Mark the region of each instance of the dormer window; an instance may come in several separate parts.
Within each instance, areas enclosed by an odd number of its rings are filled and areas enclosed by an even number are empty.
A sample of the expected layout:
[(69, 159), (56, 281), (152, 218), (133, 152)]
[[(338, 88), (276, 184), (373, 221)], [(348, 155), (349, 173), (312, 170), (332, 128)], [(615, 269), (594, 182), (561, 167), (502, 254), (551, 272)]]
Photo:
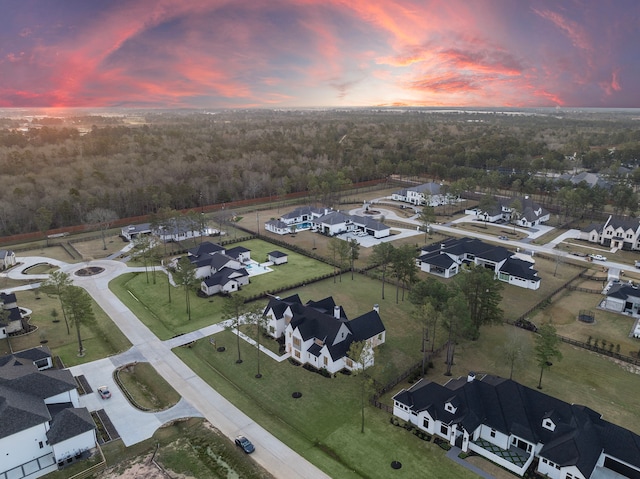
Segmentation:
[(445, 405), (445, 410), (453, 414), (456, 412), (457, 408), (453, 406), (454, 405), (450, 402), (447, 402)]
[(549, 418), (545, 418), (543, 421), (542, 426), (547, 429), (553, 432), (554, 431), (556, 426), (554, 422)]

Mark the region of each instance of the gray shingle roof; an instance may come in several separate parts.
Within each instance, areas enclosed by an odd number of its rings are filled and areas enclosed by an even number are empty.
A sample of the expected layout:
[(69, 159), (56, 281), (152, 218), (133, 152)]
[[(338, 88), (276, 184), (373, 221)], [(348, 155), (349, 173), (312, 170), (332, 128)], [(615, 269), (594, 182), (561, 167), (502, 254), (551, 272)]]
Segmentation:
[(89, 431), (97, 429), (95, 424), (87, 408), (68, 408), (60, 412), (54, 417), (49, 430), (46, 434), (50, 444), (54, 445)]

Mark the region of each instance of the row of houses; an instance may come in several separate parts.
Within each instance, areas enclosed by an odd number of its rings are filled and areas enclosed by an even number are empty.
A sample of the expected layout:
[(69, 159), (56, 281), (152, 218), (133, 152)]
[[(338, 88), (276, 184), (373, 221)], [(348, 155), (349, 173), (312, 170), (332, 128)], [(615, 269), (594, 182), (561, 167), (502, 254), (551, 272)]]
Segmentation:
[(309, 301), (304, 305), (297, 294), (283, 299), (276, 297), (271, 299), (264, 311), (267, 322), (267, 333), (275, 339), (284, 337), (285, 349), (295, 361), (312, 366), (317, 369), (323, 369), (332, 375), (344, 369), (351, 371), (361, 369), (360, 358), (349, 357), (349, 350), (353, 342), (365, 341), (365, 368), (374, 365), (373, 349), (386, 341), (386, 330), (379, 314), (379, 309), (377, 305), (370, 311), (349, 321), (343, 308), (337, 305), (331, 296), (319, 301)]
[(590, 224), (580, 232), (579, 239), (585, 240), (594, 243), (610, 248), (636, 251), (640, 249), (640, 220), (636, 219), (628, 219), (616, 218), (611, 214), (605, 222)]
[(568, 403), (524, 386), (512, 380), (490, 375), (479, 378), (471, 372), (466, 378), (453, 379), (443, 385), (423, 379), (408, 389), (404, 389), (394, 396), (393, 414), (428, 434), (436, 436), (467, 452), (474, 452), (522, 477), (532, 464), (539, 475), (555, 479), (587, 479), (640, 478), (640, 436), (628, 430), (602, 419), (601, 415), (587, 407)]
[(46, 348), (40, 347), (0, 357), (0, 477), (5, 479), (26, 477), (36, 478), (56, 470), (60, 467), (82, 458), (96, 446), (96, 426), (88, 410), (80, 406), (76, 381), (69, 370), (52, 369), (51, 352)]
[(279, 235), (290, 234), (302, 231), (309, 230), (330, 236), (334, 236), (350, 232), (367, 234), (376, 238), (383, 238), (390, 235), (390, 228), (384, 224), (370, 217), (357, 215), (350, 215), (339, 211), (335, 211), (328, 208), (318, 208), (310, 206), (303, 206), (283, 215), (279, 218), (270, 220), (265, 223), (266, 230)]
[(537, 290), (540, 286), (541, 279), (538, 275), (537, 271), (533, 268), (534, 264), (530, 258), (516, 254), (501, 246), (492, 245), (473, 238), (464, 237), (447, 239), (440, 244), (430, 245), (422, 249), (416, 263), (421, 271), (445, 278), (450, 278), (461, 272), (464, 265), (474, 264), (492, 270), (496, 279), (515, 286), (533, 290)]

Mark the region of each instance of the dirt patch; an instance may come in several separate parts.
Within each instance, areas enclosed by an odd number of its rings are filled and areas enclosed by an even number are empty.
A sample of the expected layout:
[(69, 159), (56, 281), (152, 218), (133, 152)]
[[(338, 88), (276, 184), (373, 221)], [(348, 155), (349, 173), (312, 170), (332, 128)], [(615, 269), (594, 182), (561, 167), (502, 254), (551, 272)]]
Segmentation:
[(166, 479), (170, 477), (176, 479), (196, 479), (189, 476), (183, 475), (172, 472), (168, 475), (151, 462), (153, 454), (149, 454), (142, 458), (137, 458), (130, 460), (108, 469), (96, 476), (99, 479), (138, 479), (142, 478), (149, 479)]

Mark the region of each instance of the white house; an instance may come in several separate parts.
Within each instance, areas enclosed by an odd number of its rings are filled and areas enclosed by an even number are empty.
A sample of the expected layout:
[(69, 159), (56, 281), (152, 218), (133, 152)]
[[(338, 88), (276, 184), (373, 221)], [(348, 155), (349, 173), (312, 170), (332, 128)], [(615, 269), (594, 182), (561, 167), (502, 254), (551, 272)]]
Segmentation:
[(283, 215), (279, 218), (270, 220), (265, 223), (266, 230), (280, 235), (293, 233), (312, 229), (313, 225), (312, 221), (330, 212), (331, 208), (318, 208), (310, 206), (301, 206)]
[(371, 218), (363, 216), (353, 215), (346, 214), (338, 211), (333, 211), (312, 221), (314, 230), (328, 236), (333, 236), (348, 232), (361, 232), (376, 238), (382, 238), (390, 235), (390, 228), (382, 223)]
[[(551, 213), (527, 196), (514, 198), (496, 198), (494, 207), (487, 210), (483, 210), (479, 208), (472, 210), (466, 210), (467, 214), (475, 213), (478, 220), (494, 223), (500, 221), (511, 222), (514, 215), (518, 214), (515, 224), (527, 228), (536, 226), (549, 221)], [(520, 204), (519, 212), (515, 209), (516, 203)]]
[(14, 251), (8, 250), (0, 249), (0, 270), (4, 270), (10, 268), (16, 264), (16, 257)]
[(196, 220), (185, 216), (169, 219), (166, 224), (152, 228), (151, 224), (147, 223), (136, 225), (131, 225), (121, 228), (121, 237), (126, 240), (130, 241), (139, 236), (152, 234), (157, 237), (163, 242), (178, 242), (203, 236), (210, 236), (217, 232), (217, 230), (212, 229)]
[(25, 351), (0, 358), (0, 449), (2, 456), (0, 463), (0, 477), (4, 479), (17, 478), (36, 478), (58, 469), (58, 465), (63, 465), (77, 460), (96, 447), (95, 425), (87, 409), (79, 407), (77, 385), (69, 370), (43, 369), (42, 351), (37, 351), (33, 354)]
[(611, 285), (606, 294), (605, 300), (601, 302), (601, 307), (608, 310), (620, 313), (628, 314), (634, 316), (640, 316), (640, 289), (635, 285), (624, 283), (617, 283)]
[(0, 309), (2, 309), (6, 315), (6, 317), (0, 319), (0, 338), (4, 338), (11, 333), (19, 332), (23, 330), (24, 328), (23, 320), (25, 317), (17, 304), (17, 299), (15, 293), (5, 293), (3, 291), (0, 295)]
[(458, 200), (454, 195), (446, 194), (443, 190), (443, 185), (431, 182), (400, 190), (392, 194), (392, 199), (398, 201), (409, 203), (416, 206), (427, 205), (434, 207), (437, 206), (451, 204)]
[(271, 299), (264, 312), (268, 322), (267, 330), (275, 339), (284, 335), (286, 350), (294, 360), (334, 374), (342, 369), (355, 370), (360, 368), (357, 358), (349, 358), (347, 353), (353, 341), (365, 341), (368, 355), (367, 368), (374, 363), (373, 348), (384, 343), (386, 338), (386, 331), (378, 312), (377, 306), (372, 310), (352, 320), (348, 320), (343, 309), (335, 304), (333, 298), (329, 297), (317, 302), (309, 301), (306, 305), (302, 304), (298, 294), (284, 299), (276, 298)]
[(430, 245), (423, 249), (417, 260), (417, 265), (422, 271), (446, 278), (451, 278), (460, 272), (464, 265), (474, 264), (493, 270), (495, 279), (520, 287), (535, 290), (539, 289), (541, 279), (533, 267), (535, 263), (518, 258), (514, 253), (501, 246), (490, 245), (474, 238), (465, 237), (458, 239), (454, 238), (446, 240), (438, 245)]
[(275, 265), (279, 265), (284, 264), (288, 262), (288, 256), (286, 253), (276, 250), (275, 251), (269, 252), (267, 255), (267, 260)]
[(609, 216), (607, 220), (603, 223), (597, 224), (592, 224), (580, 232), (579, 238), (593, 243), (597, 243), (610, 248), (616, 248), (626, 250), (640, 250), (640, 220), (636, 219), (622, 219)]
[(459, 447), (465, 452), (473, 451), (521, 477), (533, 462), (538, 459), (537, 473), (555, 479), (640, 478), (640, 435), (603, 420), (600, 414), (584, 406), (569, 404), (511, 380), (489, 375), (479, 379), (471, 372), (468, 377), (451, 380), (444, 385), (422, 379), (409, 389), (404, 389), (394, 396), (393, 415), (424, 431)]

